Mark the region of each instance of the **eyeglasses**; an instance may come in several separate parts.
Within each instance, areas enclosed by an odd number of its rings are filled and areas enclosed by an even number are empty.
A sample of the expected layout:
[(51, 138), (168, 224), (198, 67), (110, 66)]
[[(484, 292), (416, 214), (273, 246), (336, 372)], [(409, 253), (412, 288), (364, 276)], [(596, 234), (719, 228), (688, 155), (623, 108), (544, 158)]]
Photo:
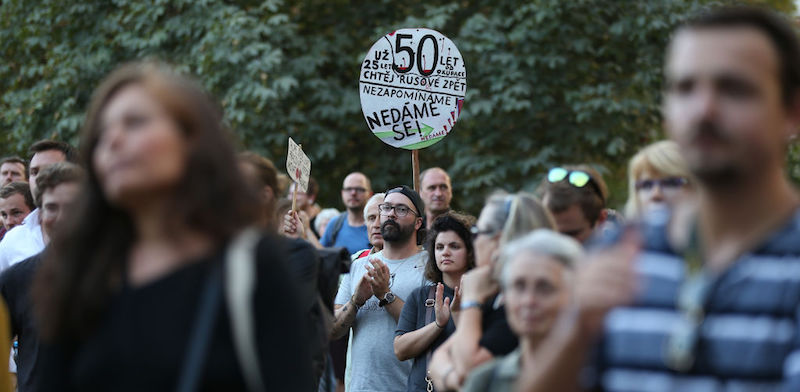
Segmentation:
[(687, 178), (679, 177), (665, 177), (667, 178), (638, 180), (635, 184), (635, 188), (637, 191), (650, 192), (657, 186), (666, 191), (673, 191), (685, 186), (688, 182)]
[(398, 217), (406, 217), (409, 213), (413, 213), (416, 216), (420, 216), (409, 207), (401, 204), (393, 205), (387, 203), (383, 203), (378, 205), (379, 209), (383, 215), (388, 215), (393, 209)]
[(361, 193), (365, 193), (367, 190), (365, 188), (359, 187), (346, 187), (341, 190), (346, 193), (354, 192)]
[(478, 236), (483, 235), (489, 235), (495, 233), (495, 231), (491, 230), (483, 230), (479, 229), (477, 225), (473, 225), (470, 229), (470, 233), (472, 234), (472, 240), (474, 241)]
[(591, 187), (605, 204), (605, 199), (597, 183), (593, 179), (589, 173), (579, 170), (569, 170), (561, 167), (557, 167), (552, 169), (548, 172), (547, 179), (550, 183), (556, 183), (566, 179), (568, 183), (578, 188), (582, 188), (590, 184)]

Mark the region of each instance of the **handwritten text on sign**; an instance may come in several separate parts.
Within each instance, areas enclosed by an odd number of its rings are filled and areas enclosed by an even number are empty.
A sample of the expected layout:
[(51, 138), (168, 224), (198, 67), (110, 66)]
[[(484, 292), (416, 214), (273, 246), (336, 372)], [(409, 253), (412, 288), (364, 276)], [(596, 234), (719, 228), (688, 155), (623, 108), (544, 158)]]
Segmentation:
[(362, 64), (359, 85), (362, 110), (370, 130), (384, 142), (393, 146), (412, 150), (426, 147), (439, 141), (451, 131), (460, 114), (466, 92), (466, 70), (462, 56), (452, 41), (437, 31), (421, 28), (398, 30), (379, 39), (370, 49)]
[(297, 184), (299, 191), (303, 192), (307, 191), (311, 168), (311, 161), (303, 152), (299, 145), (295, 143), (290, 136), (288, 143), (287, 166), (287, 172), (291, 179)]

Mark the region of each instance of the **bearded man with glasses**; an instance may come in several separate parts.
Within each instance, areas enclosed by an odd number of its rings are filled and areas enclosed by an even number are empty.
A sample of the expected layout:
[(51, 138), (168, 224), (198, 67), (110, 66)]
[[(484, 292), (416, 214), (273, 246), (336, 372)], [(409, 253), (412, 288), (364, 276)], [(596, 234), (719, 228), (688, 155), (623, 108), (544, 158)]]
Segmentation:
[(393, 343), (398, 320), (404, 304), (404, 299), (425, 282), (424, 269), (428, 256), (419, 246), (424, 238), (425, 222), (425, 205), (417, 192), (407, 186), (401, 186), (387, 191), (383, 203), (379, 204), (381, 230), (384, 246), (382, 251), (354, 261), (348, 274), (344, 275), (335, 300), (335, 316), (332, 338), (344, 336), (352, 328), (348, 368), (349, 378), (346, 382), (349, 391), (405, 392), (409, 373), (412, 365), (411, 361), (399, 361), (395, 355)]

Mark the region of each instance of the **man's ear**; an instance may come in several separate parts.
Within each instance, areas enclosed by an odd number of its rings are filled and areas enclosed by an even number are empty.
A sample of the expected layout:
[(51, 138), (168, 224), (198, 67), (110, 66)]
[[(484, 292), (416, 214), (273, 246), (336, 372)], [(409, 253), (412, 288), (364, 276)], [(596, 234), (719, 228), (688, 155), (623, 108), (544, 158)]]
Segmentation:
[(415, 231), (419, 230), (422, 226), (423, 217), (418, 217), (416, 218), (415, 227)]
[(600, 213), (597, 220), (594, 225), (595, 227), (601, 225), (607, 220), (608, 216), (608, 209), (606, 209), (604, 208)]

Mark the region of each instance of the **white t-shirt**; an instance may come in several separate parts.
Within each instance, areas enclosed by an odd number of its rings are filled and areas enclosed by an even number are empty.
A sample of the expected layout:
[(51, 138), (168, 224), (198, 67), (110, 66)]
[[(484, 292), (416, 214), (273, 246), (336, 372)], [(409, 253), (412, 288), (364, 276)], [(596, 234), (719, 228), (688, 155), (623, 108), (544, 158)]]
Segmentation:
[(28, 214), (21, 225), (16, 226), (7, 232), (0, 243), (0, 272), (14, 264), (28, 258), (41, 252), (45, 246), (39, 220), (39, 209), (37, 208)]
[[(379, 306), (379, 300), (373, 296), (358, 310), (352, 329), (352, 336), (348, 349), (350, 353), (347, 365), (349, 380), (346, 384), (346, 392), (405, 392), (407, 380), (412, 364), (411, 360), (400, 362), (394, 354), (393, 343), (397, 322), (385, 308)], [(350, 273), (343, 276), (335, 301), (336, 305), (346, 305), (354, 293), (358, 283), (366, 271), (365, 266), (371, 258), (379, 258), (387, 265), (391, 273), (390, 290), (400, 299), (405, 300), (413, 290), (426, 283), (424, 276), (425, 265), (428, 257), (427, 252), (423, 250), (411, 257), (399, 260), (387, 260), (382, 251), (356, 260), (351, 264)]]

